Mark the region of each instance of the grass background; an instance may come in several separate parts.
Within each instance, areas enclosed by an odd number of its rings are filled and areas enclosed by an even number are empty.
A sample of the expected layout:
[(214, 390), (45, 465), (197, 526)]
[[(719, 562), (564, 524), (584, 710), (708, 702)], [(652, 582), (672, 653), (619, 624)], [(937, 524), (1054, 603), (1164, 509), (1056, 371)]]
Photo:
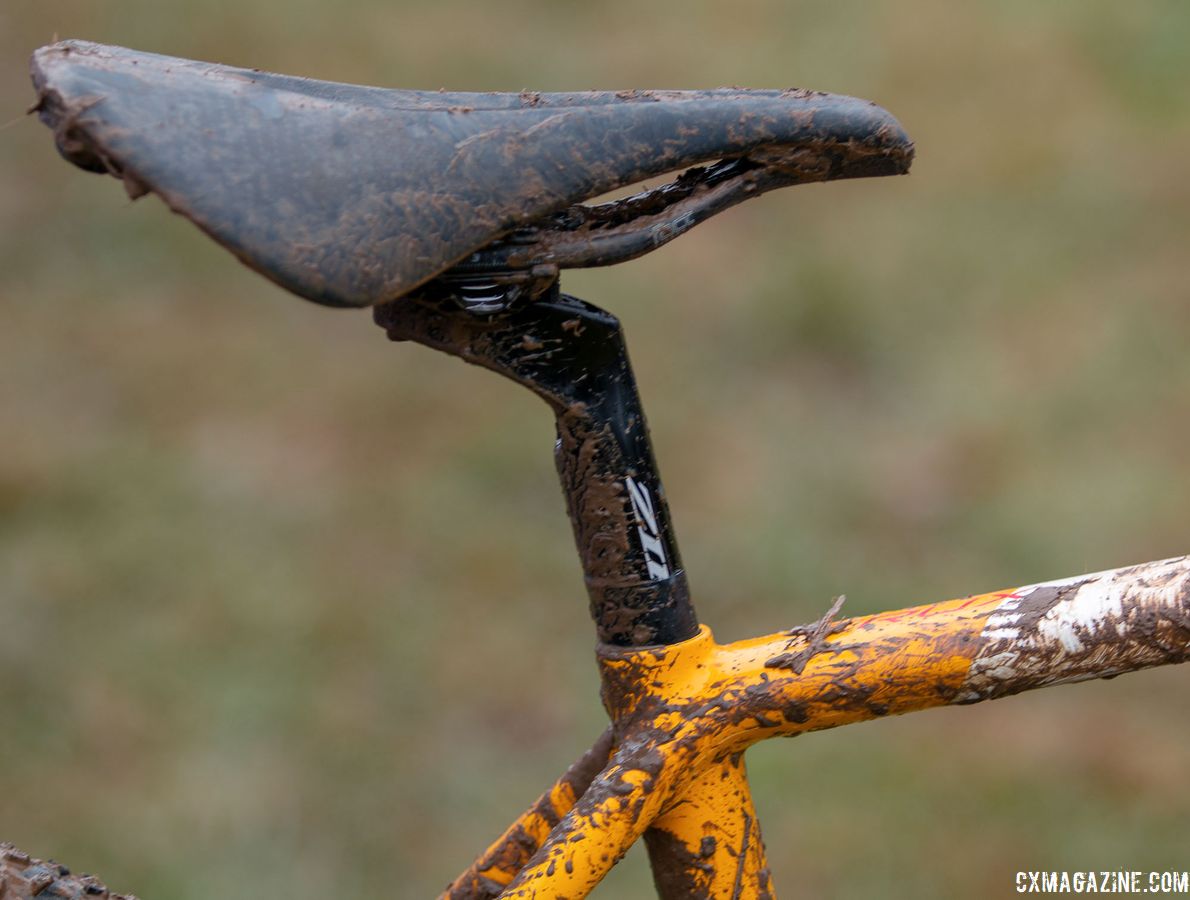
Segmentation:
[[(389, 346), (367, 317), (301, 304), (246, 270), (152, 198), (132, 205), (115, 182), (79, 172), (57, 159), (48, 132), (28, 117), (27, 53), (58, 34), (317, 77), (394, 86), (494, 90), (797, 85), (867, 96), (892, 109), (919, 143), (910, 178), (803, 187), (748, 202), (631, 266), (569, 275), (567, 289), (611, 308), (625, 321), (700, 614), (726, 640), (811, 620), (842, 591), (857, 614), (1188, 552), (1190, 344), (1190, 7), (1180, 0), (1065, 4), (908, 2), (558, 3), (66, 0), (5, 0), (0, 12), (0, 836), (149, 898), (430, 896), (601, 731), (590, 623), (552, 463), (550, 416), (525, 391), (416, 346)], [(748, 755), (777, 887), (790, 897), (1007, 897), (1018, 869), (1190, 868), (1190, 721), (1186, 671), (1171, 669), (763, 745)], [(600, 891), (608, 898), (651, 895), (644, 854), (634, 851)]]

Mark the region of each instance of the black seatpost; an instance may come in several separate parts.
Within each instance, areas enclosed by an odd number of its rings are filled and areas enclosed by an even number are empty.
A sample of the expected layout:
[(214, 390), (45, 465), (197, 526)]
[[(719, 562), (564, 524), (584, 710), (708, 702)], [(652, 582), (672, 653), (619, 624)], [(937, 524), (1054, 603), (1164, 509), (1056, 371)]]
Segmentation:
[(418, 296), (375, 307), (375, 319), (393, 340), (412, 340), (497, 372), (533, 390), (553, 408), (557, 427), (556, 462), (585, 576), (592, 616), (601, 642), (630, 647), (671, 644), (695, 636), (698, 627), (620, 323), (613, 315), (581, 300), (560, 293), (556, 280), (539, 299), (505, 305), (495, 285), (433, 285)]

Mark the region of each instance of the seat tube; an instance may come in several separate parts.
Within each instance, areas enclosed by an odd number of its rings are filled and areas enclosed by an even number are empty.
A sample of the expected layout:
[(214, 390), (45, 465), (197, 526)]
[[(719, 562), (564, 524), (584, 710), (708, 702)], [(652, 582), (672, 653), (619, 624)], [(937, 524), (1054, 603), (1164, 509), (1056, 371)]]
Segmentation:
[(698, 627), (648, 429), (619, 320), (604, 310), (559, 292), (556, 283), (543, 297), (495, 312), (485, 309), (482, 315), (445, 297), (404, 300), (376, 308), (376, 319), (395, 340), (415, 340), (503, 374), (543, 397), (555, 413), (557, 430), (555, 457), (590, 601), (590, 608), (600, 642), (627, 647), (673, 644), (694, 637)]

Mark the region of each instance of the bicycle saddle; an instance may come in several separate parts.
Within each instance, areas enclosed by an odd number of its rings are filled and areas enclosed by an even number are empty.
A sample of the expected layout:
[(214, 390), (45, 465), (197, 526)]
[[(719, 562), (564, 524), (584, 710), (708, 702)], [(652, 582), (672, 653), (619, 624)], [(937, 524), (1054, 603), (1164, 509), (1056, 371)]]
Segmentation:
[[(608, 264), (639, 255), (666, 242), (721, 209), (776, 187), (815, 181), (905, 173), (914, 148), (897, 121), (880, 107), (854, 98), (800, 90), (645, 91), (568, 93), (464, 93), (394, 90), (318, 81), (192, 61), (79, 41), (66, 41), (36, 50), (31, 64), (40, 118), (54, 130), (60, 154), (82, 168), (119, 176), (133, 198), (152, 191), (259, 272), (302, 297), (327, 305), (359, 307), (395, 300), (435, 278), (465, 278), (482, 272), (507, 285), (552, 278), (560, 268)], [(628, 184), (691, 166), (676, 182), (617, 202), (591, 206), (581, 202)]]

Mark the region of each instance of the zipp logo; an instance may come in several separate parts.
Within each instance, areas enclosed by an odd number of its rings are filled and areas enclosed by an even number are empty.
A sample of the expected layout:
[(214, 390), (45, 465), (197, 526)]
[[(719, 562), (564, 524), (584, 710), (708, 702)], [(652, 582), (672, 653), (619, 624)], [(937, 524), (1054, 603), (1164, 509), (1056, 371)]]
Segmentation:
[(664, 547), (661, 540), (653, 502), (646, 488), (628, 476), (625, 481), (637, 523), (637, 528), (649, 575), (653, 580), (662, 580), (671, 576)]

